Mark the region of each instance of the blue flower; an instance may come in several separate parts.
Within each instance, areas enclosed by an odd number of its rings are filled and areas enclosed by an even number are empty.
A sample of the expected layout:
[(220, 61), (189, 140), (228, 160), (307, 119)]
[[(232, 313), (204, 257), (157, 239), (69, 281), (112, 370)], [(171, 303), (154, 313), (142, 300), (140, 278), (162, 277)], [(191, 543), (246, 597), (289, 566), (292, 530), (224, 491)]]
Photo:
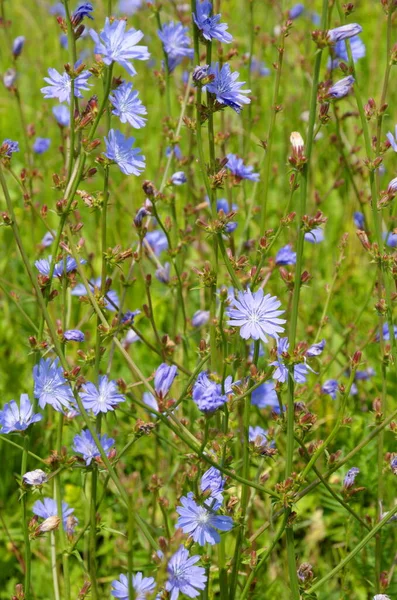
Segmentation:
[[(58, 516), (57, 502), (54, 499), (46, 497), (41, 501), (39, 500), (35, 502), (32, 508), (33, 514), (45, 519), (55, 516)], [(66, 502), (62, 502), (62, 517), (64, 529), (69, 533), (70, 530), (74, 531), (74, 527), (78, 522), (77, 518), (73, 516), (74, 509), (69, 507), (69, 506)]]
[(263, 61), (261, 61), (254, 57), (252, 57), (251, 60), (251, 72), (257, 75), (262, 77), (266, 77), (270, 75), (271, 71), (270, 70), (265, 64)]
[(321, 355), (323, 351), (326, 344), (325, 338), (319, 342), (310, 346), (306, 352), (306, 356), (309, 357), (313, 357)]
[(394, 135), (390, 132), (387, 133), (386, 136), (394, 152), (397, 152), (397, 125), (395, 125), (395, 133)]
[(348, 489), (352, 487), (354, 485), (355, 481), (356, 478), (360, 471), (357, 467), (352, 467), (347, 473), (344, 479), (343, 483), (343, 487), (344, 489)]
[(200, 489), (203, 493), (210, 492), (210, 496), (218, 501), (222, 503), (223, 499), (223, 495), (222, 493), (224, 488), (225, 480), (219, 470), (212, 466), (204, 473), (201, 479), (200, 484)]
[[(73, 440), (73, 444), (72, 448), (75, 453), (82, 454), (87, 466), (91, 464), (92, 460), (100, 456), (100, 452), (89, 430), (83, 430), (80, 435), (76, 435)], [(98, 438), (101, 446), (104, 451), (108, 456), (112, 447), (115, 443), (114, 439), (108, 437), (107, 434), (102, 435), (98, 434)]]
[(173, 155), (177, 160), (181, 160), (183, 158), (182, 153), (182, 152), (179, 145), (177, 144), (176, 144), (171, 147), (169, 145), (166, 149), (165, 153), (167, 158), (169, 158), (173, 153)]
[[(44, 80), (50, 85), (41, 88), (44, 98), (57, 99), (61, 102), (68, 102), (70, 105), (71, 87), (71, 78), (65, 71), (62, 75), (55, 68), (49, 68), (48, 71), (49, 77), (45, 77)], [(79, 74), (74, 80), (74, 96), (78, 98), (84, 97), (81, 92), (89, 89), (87, 82), (91, 76), (90, 72), (86, 70)]]
[(79, 330), (75, 329), (66, 330), (63, 334), (64, 339), (67, 341), (82, 342), (85, 340), (85, 336), (83, 332)]
[(351, 38), (357, 35), (362, 32), (362, 27), (356, 23), (353, 23), (337, 27), (328, 31), (327, 35), (329, 42), (336, 43), (342, 40), (347, 40), (345, 39)]
[(76, 27), (82, 22), (84, 18), (88, 17), (89, 19), (93, 20), (93, 17), (91, 15), (94, 9), (91, 3), (87, 2), (84, 2), (72, 13), (71, 18), (71, 22), (74, 27)]
[(231, 72), (230, 65), (226, 62), (221, 68), (218, 62), (209, 68), (208, 75), (214, 76), (214, 79), (206, 85), (207, 89), (210, 93), (214, 94), (218, 103), (223, 104), (230, 107), (238, 113), (241, 111), (243, 104), (248, 104), (252, 101), (244, 94), (249, 94), (252, 90), (242, 90), (241, 88), (245, 82), (238, 82), (239, 72)]
[(396, 194), (397, 192), (397, 176), (390, 181), (388, 185), (387, 192), (390, 194)]
[(164, 265), (164, 267), (160, 267), (156, 269), (155, 274), (156, 279), (162, 283), (167, 284), (169, 283), (170, 279), (170, 264), (171, 263), (167, 262)]
[(105, 155), (108, 159), (114, 161), (119, 167), (122, 172), (127, 175), (135, 174), (138, 177), (145, 168), (145, 157), (140, 154), (140, 148), (132, 148), (132, 146), (135, 142), (135, 137), (127, 138), (118, 130), (111, 129), (108, 134), (107, 138), (105, 137), (106, 150)]
[(179, 172), (175, 172), (171, 177), (171, 181), (173, 185), (179, 186), (187, 182), (187, 179), (185, 173), (182, 171), (177, 171)]
[(365, 381), (370, 379), (371, 378), (375, 375), (375, 371), (373, 368), (369, 367), (368, 369), (356, 371), (355, 376), (355, 380), (361, 381)]
[(132, 15), (136, 13), (142, 6), (143, 4), (143, 0), (119, 0), (119, 11), (126, 15)]
[(231, 211), (235, 212), (239, 209), (237, 205), (233, 203), (230, 209), (228, 200), (224, 198), (219, 198), (221, 199), (217, 199), (216, 206), (217, 212), (220, 212), (222, 209), (225, 214), (227, 214)]
[(202, 506), (195, 502), (193, 493), (189, 492), (188, 494), (180, 499), (182, 506), (177, 506), (176, 511), (180, 516), (176, 526), (179, 528), (201, 546), (203, 546), (207, 543), (214, 545), (220, 542), (220, 534), (215, 530), (226, 531), (230, 531), (233, 526), (233, 519), (228, 516), (218, 515), (214, 513), (220, 508), (220, 502), (213, 498), (209, 497)]
[(133, 84), (125, 82), (121, 85), (110, 94), (109, 99), (114, 107), (113, 114), (119, 117), (121, 122), (124, 123), (128, 122), (133, 128), (140, 129), (146, 125), (146, 119), (140, 116), (147, 114), (146, 108), (139, 99), (138, 92), (133, 90)]
[(172, 72), (182, 61), (186, 57), (190, 59), (193, 58), (194, 52), (190, 47), (190, 37), (187, 35), (188, 27), (184, 27), (180, 22), (177, 23), (171, 22), (161, 26), (163, 27), (157, 31), (158, 35), (163, 45), (164, 50), (167, 56), (168, 68), (169, 72)]
[(280, 249), (276, 255), (275, 260), (276, 265), (281, 266), (288, 265), (292, 265), (296, 264), (296, 252), (293, 252), (289, 243), (287, 245)]
[[(383, 339), (387, 341), (390, 340), (390, 334), (389, 325), (388, 323), (384, 323), (383, 326)], [(397, 338), (397, 325), (395, 325), (393, 326), (394, 330), (394, 337)], [(376, 335), (376, 341), (380, 341), (380, 334), (379, 331)], [(397, 234), (396, 237), (397, 239)]]
[(358, 211), (356, 211), (353, 216), (355, 226), (358, 228), (356, 229), (365, 230), (365, 219), (364, 214)]
[(65, 17), (66, 15), (66, 11), (63, 3), (61, 2), (56, 2), (55, 5), (51, 6), (49, 9), (49, 13), (52, 15), (56, 16)]
[(350, 75), (340, 80), (333, 85), (328, 89), (327, 95), (332, 98), (336, 99), (340, 99), (347, 95), (350, 91), (355, 81), (354, 77)]
[(266, 343), (268, 342), (267, 336), (278, 339), (278, 334), (284, 331), (283, 325), (286, 321), (277, 317), (285, 312), (279, 309), (281, 303), (276, 297), (272, 297), (269, 293), (265, 295), (261, 288), (252, 294), (251, 290), (239, 291), (237, 297), (234, 301), (231, 307), (227, 307), (227, 313), (230, 319), (226, 324), (240, 328), (240, 336), (244, 339), (248, 339), (261, 340)]
[(115, 407), (117, 407), (119, 403), (124, 401), (125, 397), (118, 391), (116, 381), (109, 381), (107, 375), (99, 376), (98, 384), (97, 388), (93, 383), (88, 382), (83, 385), (80, 395), (83, 405), (86, 410), (92, 410), (93, 414), (105, 413), (109, 411), (113, 411)]
[(51, 140), (47, 138), (43, 138), (37, 137), (33, 145), (33, 151), (37, 154), (42, 154), (46, 152), (49, 148), (51, 143)]
[[(119, 300), (118, 295), (116, 291), (110, 289), (106, 292), (104, 302), (105, 300), (105, 308), (110, 311), (114, 311), (118, 310)], [(75, 286), (71, 291), (71, 295), (81, 297), (87, 295), (87, 291), (84, 284), (80, 283)], [(91, 291), (94, 292), (101, 289), (101, 277), (100, 277), (88, 282), (90, 287)]]
[(165, 587), (170, 594), (170, 600), (177, 600), (180, 593), (184, 594), (190, 598), (196, 598), (199, 594), (199, 590), (204, 590), (206, 586), (207, 578), (205, 574), (205, 569), (194, 565), (200, 560), (200, 556), (196, 555), (189, 558), (189, 551), (181, 545), (177, 551), (170, 559), (167, 566), (168, 580)]
[(322, 393), (328, 395), (330, 395), (332, 399), (336, 400), (336, 393), (338, 389), (338, 381), (334, 379), (330, 379), (330, 380), (325, 381), (321, 389)]
[(301, 3), (299, 3), (295, 5), (289, 10), (288, 16), (289, 14), (289, 19), (294, 20), (301, 16), (304, 13), (305, 9), (304, 5)]
[(48, 403), (57, 411), (62, 412), (63, 408), (67, 409), (71, 409), (75, 401), (70, 385), (64, 377), (63, 370), (58, 363), (58, 357), (53, 361), (49, 358), (45, 359), (41, 359), (39, 363), (33, 367), (34, 391), (34, 395), (39, 401), (40, 408), (44, 408)]
[(209, 41), (213, 39), (226, 43), (230, 43), (233, 39), (232, 35), (227, 32), (228, 24), (220, 23), (221, 15), (215, 15), (211, 16), (212, 10), (212, 6), (211, 2), (205, 0), (204, 2), (198, 1), (196, 3), (196, 13), (192, 16), (197, 27), (201, 32), (204, 38)]
[(124, 313), (122, 318), (121, 321), (124, 325), (126, 323), (133, 324), (134, 322), (135, 316), (139, 315), (142, 312), (138, 309), (134, 311), (127, 311)]
[(33, 407), (27, 394), (21, 394), (20, 399), (20, 404), (19, 408), (14, 399), (5, 404), (3, 409), (0, 412), (0, 417), (1, 433), (4, 434), (15, 432), (24, 431), (33, 423), (40, 421), (42, 418), (42, 414), (33, 414)]
[(102, 56), (102, 60), (106, 65), (110, 65), (114, 62), (125, 68), (129, 75), (134, 76), (136, 71), (131, 62), (132, 59), (141, 60), (148, 60), (150, 56), (147, 46), (138, 46), (137, 44), (144, 36), (141, 30), (136, 30), (132, 28), (126, 31), (126, 20), (115, 20), (112, 24), (107, 17), (105, 23), (104, 30), (99, 34), (91, 28), (90, 34), (95, 43), (94, 53)]
[(43, 237), (40, 243), (41, 247), (44, 248), (49, 247), (53, 242), (55, 238), (55, 231), (47, 231)]
[(2, 143), (1, 148), (1, 153), (10, 158), (14, 152), (19, 152), (19, 144), (17, 141), (13, 141), (9, 139), (5, 139)]
[(229, 394), (233, 394), (233, 386), (238, 382), (232, 383), (232, 377), (228, 376), (225, 380), (224, 385), (225, 394), (222, 394), (222, 388), (221, 384), (216, 382), (209, 378), (208, 372), (204, 371), (199, 374), (195, 383), (193, 386), (192, 395), (194, 401), (200, 410), (205, 413), (215, 411), (225, 403)]
[(154, 386), (156, 393), (159, 397), (164, 398), (168, 393), (173, 382), (175, 378), (178, 373), (177, 368), (175, 365), (170, 366), (163, 362), (157, 369), (155, 375), (154, 382)]
[[(136, 574), (131, 576), (132, 586), (135, 593), (134, 596), (134, 600), (146, 600), (154, 592), (156, 585), (155, 581), (153, 577), (143, 577), (142, 572), (137, 572)], [(111, 592), (112, 596), (121, 600), (129, 600), (128, 577), (121, 573), (118, 580), (113, 580), (111, 584), (113, 588)]]
[(390, 459), (390, 466), (394, 474), (397, 475), (397, 456), (395, 456)]
[(48, 480), (48, 476), (47, 475), (44, 471), (40, 469), (36, 469), (36, 470), (31, 471), (24, 474), (22, 478), (24, 483), (28, 485), (34, 485), (36, 486), (45, 484)]
[(279, 413), (280, 411), (280, 407), (277, 394), (275, 390), (275, 386), (273, 381), (269, 382), (266, 382), (257, 387), (252, 393), (251, 398), (251, 403), (259, 408), (271, 407), (274, 412)]
[(255, 182), (259, 181), (259, 173), (253, 172), (254, 166), (246, 166), (241, 158), (234, 154), (229, 153), (227, 156), (227, 160), (226, 167), (234, 175), (235, 179), (239, 181), (243, 179), (251, 180)]
[[(328, 68), (336, 68), (338, 65), (340, 60), (347, 61), (349, 60), (347, 50), (346, 41), (342, 40), (335, 44), (334, 49), (334, 54), (335, 58), (333, 61), (330, 57), (328, 64)], [(354, 63), (357, 62), (361, 58), (365, 57), (366, 51), (365, 45), (362, 41), (359, 36), (355, 36), (350, 39), (350, 45), (353, 59)]]
[(386, 233), (386, 231), (383, 235), (384, 238), (386, 242), (386, 245), (393, 248), (397, 247), (397, 233), (392, 233), (394, 232)]
[(201, 327), (208, 323), (210, 316), (210, 311), (198, 310), (193, 315), (191, 319), (191, 323), (193, 327)]
[(317, 227), (319, 228), (314, 229), (309, 232), (305, 233), (304, 237), (305, 241), (315, 244), (321, 243), (324, 239), (324, 231), (321, 227)]
[(70, 112), (68, 108), (64, 105), (60, 104), (61, 105), (54, 106), (52, 110), (54, 116), (57, 122), (61, 127), (65, 127), (69, 126), (70, 122)]
[(14, 85), (15, 82), (17, 78), (17, 73), (16, 69), (12, 68), (8, 68), (5, 72), (3, 76), (3, 81), (4, 85), (7, 89), (11, 89)]
[[(143, 401), (148, 407), (153, 409), (158, 412), (159, 412), (159, 408), (158, 403), (154, 396), (151, 392), (144, 392), (142, 397)], [(153, 412), (151, 414), (154, 416)]]
[(168, 243), (167, 238), (164, 232), (160, 230), (153, 230), (155, 231), (148, 232), (144, 238), (148, 244), (149, 244), (156, 256), (160, 256), (161, 252), (168, 249)]
[[(289, 371), (283, 360), (283, 353), (287, 352), (289, 347), (288, 338), (280, 338), (277, 345), (277, 360), (271, 363), (271, 365), (277, 367), (272, 377), (281, 383), (285, 383), (287, 380)], [(307, 375), (309, 370), (313, 372), (313, 370), (305, 363), (303, 363), (294, 365), (293, 372), (293, 378), (296, 383), (305, 383)]]
[(267, 443), (267, 433), (264, 429), (259, 426), (254, 427), (250, 426), (249, 425), (249, 429), (248, 436), (249, 442), (254, 442), (254, 443), (258, 440), (261, 445)]
[(25, 37), (23, 36), (19, 36), (13, 40), (12, 51), (14, 58), (17, 58), (22, 52), (25, 42)]
[[(54, 268), (53, 277), (61, 277), (65, 272), (69, 273), (77, 269), (77, 265), (75, 260), (72, 256), (67, 256), (59, 261)], [(41, 275), (49, 276), (51, 269), (52, 257), (50, 254), (47, 259), (40, 259), (35, 262), (35, 265)], [(79, 264), (85, 264), (87, 260), (81, 259)]]

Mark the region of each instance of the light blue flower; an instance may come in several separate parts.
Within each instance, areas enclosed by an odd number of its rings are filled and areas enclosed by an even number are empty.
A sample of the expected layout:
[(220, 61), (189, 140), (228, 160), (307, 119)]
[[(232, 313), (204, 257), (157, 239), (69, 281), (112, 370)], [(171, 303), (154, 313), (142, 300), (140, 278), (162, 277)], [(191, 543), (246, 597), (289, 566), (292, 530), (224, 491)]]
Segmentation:
[(226, 311), (230, 319), (226, 324), (236, 327), (240, 327), (240, 336), (244, 339), (248, 339), (261, 340), (266, 343), (268, 342), (267, 336), (278, 339), (278, 334), (284, 331), (283, 325), (286, 321), (278, 317), (285, 312), (279, 309), (281, 303), (277, 298), (268, 294), (264, 295), (263, 289), (261, 288), (253, 293), (249, 289), (245, 291), (239, 291), (237, 297)]
[(230, 153), (226, 156), (227, 162), (225, 166), (234, 176), (236, 180), (240, 180), (244, 179), (256, 182), (258, 182), (260, 177), (259, 173), (254, 172), (254, 166), (246, 166), (243, 161), (243, 159), (234, 154)]
[[(87, 466), (91, 465), (92, 460), (101, 456), (98, 448), (90, 431), (87, 429), (76, 435), (73, 440), (73, 444), (72, 448), (75, 453), (82, 454)], [(102, 435), (98, 434), (99, 443), (106, 454), (108, 456), (112, 447), (115, 443), (114, 439), (108, 437), (107, 434)]]
[(139, 176), (145, 168), (145, 157), (140, 154), (140, 148), (132, 148), (132, 146), (135, 142), (135, 137), (127, 138), (118, 130), (110, 129), (107, 139), (105, 136), (106, 152), (103, 153), (108, 159), (114, 161), (122, 172), (127, 175), (134, 175)]
[[(156, 585), (155, 581), (153, 577), (143, 577), (142, 572), (137, 572), (135, 575), (131, 575), (132, 587), (134, 591), (134, 600), (147, 600), (148, 597), (151, 597), (155, 589)], [(118, 580), (113, 580), (111, 584), (113, 588), (111, 592), (112, 596), (120, 600), (129, 600), (129, 590), (127, 575), (121, 574)]]
[[(57, 99), (61, 102), (66, 102), (70, 103), (71, 89), (71, 78), (65, 71), (62, 75), (55, 68), (49, 68), (48, 71), (49, 77), (45, 77), (44, 80), (50, 85), (41, 88), (44, 98)], [(92, 74), (87, 71), (82, 71), (74, 80), (74, 96), (78, 98), (83, 98), (82, 91), (90, 89), (87, 83)]]
[(328, 89), (327, 95), (332, 98), (336, 99), (340, 99), (346, 96), (350, 91), (355, 81), (353, 76), (350, 75), (342, 79), (337, 82)]
[(15, 400), (12, 400), (4, 405), (4, 408), (0, 412), (0, 417), (1, 433), (5, 434), (24, 431), (33, 423), (40, 421), (42, 418), (42, 414), (33, 414), (33, 407), (27, 394), (21, 394), (19, 408)]
[(193, 16), (194, 22), (204, 38), (209, 41), (213, 39), (226, 43), (230, 43), (233, 39), (232, 35), (227, 31), (228, 25), (224, 23), (220, 23), (221, 15), (212, 15), (212, 3), (206, 0), (202, 2), (199, 0), (196, 3), (196, 12)]
[(57, 122), (61, 127), (65, 127), (69, 126), (70, 122), (70, 112), (68, 108), (64, 105), (60, 104), (61, 105), (54, 106), (52, 110), (54, 116), (57, 121)]
[(200, 560), (200, 556), (196, 555), (189, 558), (189, 551), (181, 545), (169, 560), (167, 567), (168, 580), (165, 587), (170, 594), (170, 600), (177, 600), (180, 593), (184, 594), (190, 598), (196, 598), (199, 594), (199, 590), (204, 590), (206, 586), (207, 578), (205, 574), (205, 569), (194, 565)]
[(119, 392), (115, 381), (109, 381), (107, 375), (99, 376), (98, 383), (98, 387), (89, 381), (83, 384), (80, 395), (84, 408), (88, 411), (92, 411), (94, 415), (98, 415), (100, 413), (106, 413), (115, 409), (119, 403), (125, 401), (125, 397)]
[(159, 37), (162, 42), (164, 50), (167, 56), (168, 69), (171, 73), (179, 63), (180, 64), (184, 58), (193, 58), (194, 52), (190, 47), (190, 39), (187, 33), (189, 29), (185, 27), (179, 22), (177, 23), (171, 22), (162, 25), (162, 29), (157, 32)]
[(39, 401), (39, 405), (42, 409), (48, 404), (52, 406), (56, 411), (61, 412), (65, 409), (70, 410), (73, 406), (75, 401), (70, 384), (65, 380), (63, 368), (59, 366), (58, 357), (53, 362), (51, 358), (43, 359), (33, 367), (34, 391), (34, 395)]
[(94, 53), (102, 56), (102, 60), (106, 65), (110, 65), (114, 62), (125, 68), (129, 75), (134, 76), (136, 71), (130, 60), (148, 60), (150, 55), (146, 46), (137, 46), (138, 42), (143, 38), (144, 34), (139, 30), (138, 31), (132, 28), (126, 31), (126, 20), (115, 20), (112, 24), (107, 17), (104, 28), (99, 35), (95, 30), (91, 29), (90, 34), (95, 43)]
[(220, 542), (220, 536), (217, 530), (226, 532), (231, 530), (233, 526), (233, 519), (227, 516), (215, 514), (220, 507), (220, 502), (214, 498), (209, 497), (203, 505), (198, 505), (194, 499), (194, 493), (190, 492), (180, 499), (182, 506), (177, 506), (176, 511), (179, 515), (177, 526), (179, 528), (201, 546), (203, 546), (207, 543), (214, 545)]
[(230, 107), (238, 113), (240, 112), (244, 104), (248, 104), (252, 101), (245, 95), (250, 93), (252, 90), (242, 90), (241, 88), (245, 82), (238, 82), (239, 72), (231, 72), (230, 65), (226, 62), (221, 68), (218, 62), (217, 62), (208, 69), (208, 74), (214, 77), (212, 81), (205, 86), (209, 92), (215, 95), (217, 102)]
[(121, 85), (110, 94), (109, 99), (115, 109), (111, 113), (119, 117), (122, 123), (129, 123), (133, 128), (140, 129), (146, 125), (146, 119), (141, 116), (147, 114), (147, 110), (139, 98), (138, 92), (133, 90), (133, 84), (125, 82)]

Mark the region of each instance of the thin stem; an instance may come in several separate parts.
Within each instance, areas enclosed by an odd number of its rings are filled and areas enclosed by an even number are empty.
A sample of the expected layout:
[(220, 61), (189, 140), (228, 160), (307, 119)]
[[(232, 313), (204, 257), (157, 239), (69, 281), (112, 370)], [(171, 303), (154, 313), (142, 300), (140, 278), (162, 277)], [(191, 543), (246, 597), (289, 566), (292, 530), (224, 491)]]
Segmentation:
[[(24, 540), (25, 575), (24, 586), (26, 600), (30, 600), (32, 598), (31, 593), (31, 550), (28, 527), (27, 502), (27, 493), (23, 493), (22, 498), (22, 525)], [(27, 466), (29, 442), (29, 435), (25, 435), (24, 442), (21, 465), (21, 478), (27, 471)]]

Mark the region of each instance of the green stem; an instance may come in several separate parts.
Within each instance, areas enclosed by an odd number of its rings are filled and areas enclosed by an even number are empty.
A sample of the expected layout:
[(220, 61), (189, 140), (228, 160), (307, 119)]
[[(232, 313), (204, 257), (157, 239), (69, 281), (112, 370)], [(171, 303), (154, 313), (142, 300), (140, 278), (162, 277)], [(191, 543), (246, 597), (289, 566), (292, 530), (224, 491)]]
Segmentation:
[(328, 581), (335, 578), (336, 574), (346, 567), (349, 563), (387, 523), (393, 515), (397, 513), (397, 505), (384, 516), (384, 517), (357, 545), (337, 566), (324, 577), (318, 581), (305, 592), (308, 594), (312, 594), (324, 585)]
[[(58, 518), (60, 518), (59, 533), (60, 548), (62, 555), (64, 586), (64, 600), (70, 600), (70, 583), (69, 560), (69, 555), (66, 550), (66, 534), (63, 520), (62, 499), (61, 473), (59, 472), (54, 479)], [(58, 413), (58, 418), (57, 443), (56, 447), (58, 456), (61, 456), (62, 450), (63, 417), (63, 413)]]
[[(24, 540), (25, 571), (24, 587), (26, 600), (31, 600), (31, 550), (28, 526), (27, 503), (27, 493), (25, 492), (22, 496), (22, 524)], [(21, 478), (27, 471), (27, 466), (29, 442), (29, 435), (25, 435), (24, 442), (21, 465)]]

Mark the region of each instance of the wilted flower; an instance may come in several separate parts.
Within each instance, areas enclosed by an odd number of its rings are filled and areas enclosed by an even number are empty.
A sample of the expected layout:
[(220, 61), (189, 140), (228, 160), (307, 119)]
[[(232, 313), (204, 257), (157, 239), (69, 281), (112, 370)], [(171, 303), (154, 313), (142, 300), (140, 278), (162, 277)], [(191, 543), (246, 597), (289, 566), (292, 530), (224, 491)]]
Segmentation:
[(194, 313), (191, 320), (191, 323), (193, 327), (201, 327), (208, 323), (210, 316), (210, 311), (199, 310)]
[(36, 485), (34, 486), (42, 485), (48, 481), (48, 477), (46, 473), (42, 470), (41, 469), (37, 469), (32, 471), (25, 473), (22, 477), (24, 483), (30, 485)]
[(88, 17), (89, 19), (93, 20), (92, 13), (94, 9), (91, 3), (88, 2), (84, 2), (72, 13), (71, 18), (71, 22), (74, 27), (76, 27), (82, 22), (84, 18)]
[(157, 280), (161, 282), (161, 283), (168, 284), (170, 280), (170, 263), (166, 262), (163, 267), (158, 267), (155, 272), (155, 276)]
[(175, 365), (170, 366), (163, 362), (157, 369), (155, 375), (154, 382), (154, 386), (156, 393), (159, 397), (164, 398), (168, 393), (174, 380), (178, 373), (177, 368)]
[(230, 107), (238, 113), (240, 112), (244, 104), (248, 104), (252, 101), (245, 95), (250, 93), (252, 90), (242, 90), (241, 88), (245, 82), (238, 82), (239, 72), (231, 72), (230, 65), (226, 62), (221, 68), (218, 62), (210, 67), (208, 74), (214, 76), (213, 80), (207, 84), (207, 89), (210, 93), (214, 94), (218, 103), (223, 104)]
[(194, 499), (194, 493), (190, 492), (180, 499), (182, 506), (177, 506), (176, 511), (180, 516), (177, 522), (177, 527), (181, 528), (183, 532), (188, 534), (194, 541), (203, 546), (207, 543), (213, 545), (220, 542), (220, 534), (215, 530), (228, 531), (233, 528), (233, 519), (228, 516), (214, 514), (220, 509), (221, 503), (215, 498), (210, 496), (202, 505), (198, 505)]
[[(73, 440), (73, 444), (72, 448), (77, 454), (82, 454), (87, 466), (89, 466), (93, 459), (101, 456), (100, 452), (96, 444), (90, 431), (88, 429), (82, 431), (80, 435), (76, 435)], [(107, 434), (101, 435), (97, 433), (101, 447), (108, 457), (111, 448), (115, 445), (115, 440), (107, 436)]]
[(355, 81), (353, 76), (350, 75), (346, 77), (333, 84), (328, 90), (327, 95), (332, 98), (336, 99), (340, 99), (347, 95), (350, 91)]
[(354, 223), (357, 228), (361, 230), (365, 230), (365, 218), (363, 213), (356, 211), (353, 216), (354, 220)]
[(95, 43), (94, 53), (102, 56), (102, 60), (106, 65), (110, 65), (114, 62), (125, 68), (129, 75), (134, 76), (136, 71), (131, 62), (132, 59), (139, 60), (148, 60), (150, 55), (146, 46), (138, 46), (137, 43), (143, 38), (144, 34), (139, 30), (138, 31), (132, 28), (126, 31), (126, 21), (122, 19), (111, 23), (108, 17), (106, 19), (104, 29), (98, 34), (95, 30), (91, 29), (90, 34)]
[(75, 329), (70, 329), (72, 330), (68, 330), (63, 333), (63, 336), (66, 341), (82, 342), (85, 340), (85, 336), (83, 332), (79, 330)]
[(359, 24), (355, 23), (351, 23), (329, 30), (327, 33), (328, 40), (333, 43), (335, 43), (346, 39), (351, 38), (362, 32), (362, 28)]
[(5, 71), (5, 72), (3, 76), (3, 81), (4, 85), (7, 89), (11, 89), (13, 87), (17, 77), (17, 73), (15, 69), (14, 68), (10, 68)]
[(190, 47), (190, 37), (187, 35), (188, 27), (184, 27), (180, 22), (176, 23), (170, 22), (171, 23), (163, 24), (161, 30), (158, 30), (158, 35), (163, 44), (164, 50), (167, 56), (168, 69), (171, 73), (182, 61), (186, 57), (190, 59), (193, 58), (194, 52)]
[(187, 182), (187, 179), (185, 173), (182, 171), (177, 171), (179, 172), (175, 172), (171, 177), (171, 181), (173, 185), (179, 186)]
[(37, 532), (38, 533), (46, 533), (58, 529), (61, 519), (57, 516), (51, 516), (47, 518), (39, 525)]
[(43, 415), (39, 414), (33, 414), (33, 407), (27, 394), (21, 394), (19, 408), (16, 402), (12, 400), (4, 405), (4, 408), (0, 412), (0, 422), (1, 428), (0, 432), (3, 434), (8, 434), (8, 433), (25, 431), (30, 425), (41, 420)]
[(283, 325), (286, 321), (278, 317), (285, 312), (279, 309), (281, 302), (276, 298), (268, 294), (264, 296), (263, 289), (261, 288), (252, 294), (249, 289), (245, 291), (239, 291), (238, 296), (231, 307), (227, 307), (227, 313), (230, 319), (226, 324), (240, 328), (240, 336), (244, 339), (248, 339), (261, 340), (266, 343), (268, 342), (267, 336), (278, 339), (278, 334), (284, 331)]
[(395, 127), (395, 131), (394, 135), (390, 132), (387, 133), (386, 136), (394, 152), (397, 152), (397, 124)]
[(347, 473), (344, 479), (343, 484), (344, 489), (348, 489), (352, 487), (354, 485), (356, 477), (360, 471), (357, 467), (352, 467)]
[(19, 144), (17, 141), (13, 141), (9, 139), (5, 139), (2, 143), (1, 145), (0, 152), (6, 156), (10, 158), (14, 152), (19, 152)]
[[(57, 503), (54, 499), (46, 497), (43, 501), (39, 500), (35, 502), (32, 508), (33, 514), (34, 514), (44, 519), (48, 519), (52, 517), (58, 517)], [(74, 514), (74, 509), (69, 507), (69, 506), (66, 502), (62, 502), (62, 517), (64, 529), (67, 530), (68, 528), (68, 518)], [(74, 520), (74, 525), (78, 523), (78, 520), (73, 516)]]
[(319, 342), (310, 346), (306, 352), (306, 356), (309, 357), (313, 357), (321, 355), (323, 351), (326, 344), (325, 338)]
[[(134, 600), (145, 600), (154, 592), (156, 585), (155, 581), (153, 577), (143, 577), (142, 572), (138, 572), (134, 575), (131, 575), (132, 587), (134, 591)], [(118, 580), (113, 580), (111, 584), (113, 588), (111, 592), (112, 596), (121, 600), (129, 600), (129, 590), (127, 575), (121, 574)]]
[(177, 551), (170, 559), (167, 566), (168, 580), (166, 583), (166, 589), (170, 594), (170, 600), (177, 600), (180, 592), (191, 598), (199, 596), (199, 590), (204, 590), (206, 585), (207, 579), (204, 568), (195, 566), (200, 559), (198, 555), (190, 557), (188, 550), (181, 545)]
[(13, 41), (12, 50), (12, 51), (14, 58), (17, 58), (22, 52), (25, 42), (25, 37), (23, 36), (19, 36)]
[(203, 493), (210, 492), (210, 496), (217, 499), (220, 503), (223, 501), (223, 497), (222, 493), (225, 485), (225, 480), (222, 476), (222, 474), (219, 470), (214, 467), (210, 467), (203, 475), (200, 482), (200, 489)]
[(138, 177), (145, 168), (145, 157), (140, 154), (140, 148), (132, 148), (132, 146), (135, 142), (135, 137), (127, 138), (118, 130), (110, 129), (107, 139), (105, 136), (106, 152), (103, 152), (107, 158), (115, 162), (123, 173), (127, 175), (135, 174)]

